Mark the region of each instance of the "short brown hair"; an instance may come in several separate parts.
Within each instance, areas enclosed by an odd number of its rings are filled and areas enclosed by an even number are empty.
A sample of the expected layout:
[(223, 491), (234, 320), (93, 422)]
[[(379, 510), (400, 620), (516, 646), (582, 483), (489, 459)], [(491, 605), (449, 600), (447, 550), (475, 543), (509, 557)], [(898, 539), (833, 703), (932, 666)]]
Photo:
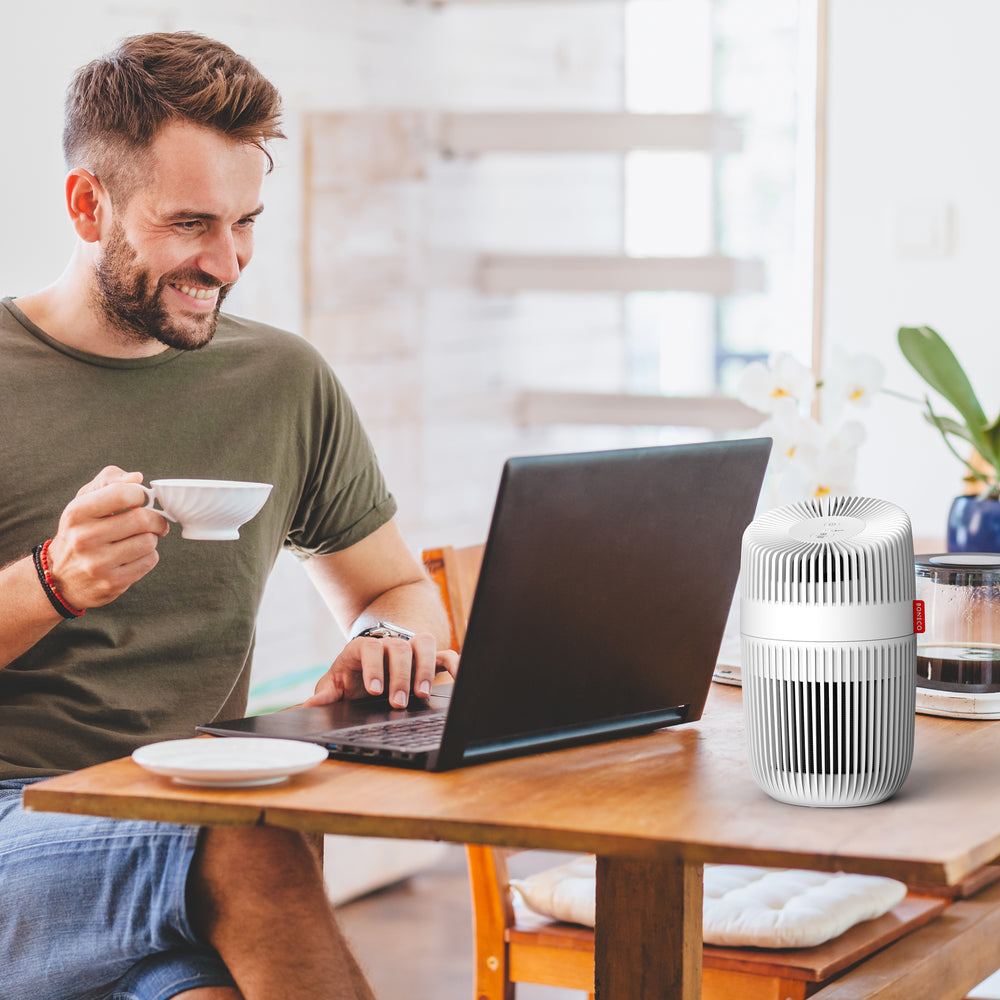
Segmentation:
[(116, 200), (127, 200), (139, 175), (143, 157), (163, 126), (171, 122), (187, 122), (214, 129), (235, 140), (254, 144), (266, 154), (270, 170), (274, 163), (264, 144), (272, 138), (285, 138), (280, 129), (281, 99), (275, 87), (247, 60), (225, 45), (194, 32), (140, 34), (124, 39), (115, 50), (78, 70), (67, 91), (63, 147), (67, 168), (85, 166), (97, 176)]

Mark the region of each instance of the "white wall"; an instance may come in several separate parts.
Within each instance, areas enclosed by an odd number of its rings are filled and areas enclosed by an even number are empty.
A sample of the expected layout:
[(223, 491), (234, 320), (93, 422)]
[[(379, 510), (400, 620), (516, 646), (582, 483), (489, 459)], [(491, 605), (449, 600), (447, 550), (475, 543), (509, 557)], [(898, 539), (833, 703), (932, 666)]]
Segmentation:
[[(1000, 408), (1000, 314), (995, 297), (1000, 221), (1000, 133), (997, 128), (1000, 64), (996, 58), (996, 39), (1000, 33), (1000, 5), (983, 0), (833, 0), (830, 4), (828, 174), (825, 324), (827, 349), (836, 343), (877, 354), (888, 367), (888, 387), (917, 396), (923, 385), (900, 354), (895, 337), (899, 325), (931, 325), (949, 342), (966, 368), (988, 414)], [(942, 538), (950, 498), (960, 491), (962, 470), (933, 429), (924, 424), (915, 405), (882, 396), (867, 419), (870, 436), (861, 453), (858, 490), (895, 501), (910, 512), (915, 534)], [(943, 247), (920, 247), (940, 212), (950, 213), (950, 229)]]

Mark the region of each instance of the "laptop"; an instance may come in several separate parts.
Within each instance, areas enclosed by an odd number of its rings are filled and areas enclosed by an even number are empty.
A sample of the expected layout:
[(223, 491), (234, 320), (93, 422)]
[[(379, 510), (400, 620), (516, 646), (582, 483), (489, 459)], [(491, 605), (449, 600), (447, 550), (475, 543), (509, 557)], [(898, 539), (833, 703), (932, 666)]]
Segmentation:
[(427, 702), (411, 696), (408, 709), (391, 709), (384, 695), (215, 723), (197, 728), (213, 735), (287, 738), (322, 744), (333, 758), (436, 771), (574, 745), (633, 736), (701, 717), (740, 568), (742, 532), (753, 518), (770, 450), (770, 438), (514, 458), (504, 465), (455, 684), (437, 686)]

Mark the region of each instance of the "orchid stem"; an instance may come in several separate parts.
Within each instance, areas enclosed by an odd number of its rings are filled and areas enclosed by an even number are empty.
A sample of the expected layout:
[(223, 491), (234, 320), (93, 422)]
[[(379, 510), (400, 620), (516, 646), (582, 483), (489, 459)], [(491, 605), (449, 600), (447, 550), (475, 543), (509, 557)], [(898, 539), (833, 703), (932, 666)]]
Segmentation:
[(880, 391), (885, 394), (922, 406), (926, 401), (905, 394), (894, 390), (882, 387)]

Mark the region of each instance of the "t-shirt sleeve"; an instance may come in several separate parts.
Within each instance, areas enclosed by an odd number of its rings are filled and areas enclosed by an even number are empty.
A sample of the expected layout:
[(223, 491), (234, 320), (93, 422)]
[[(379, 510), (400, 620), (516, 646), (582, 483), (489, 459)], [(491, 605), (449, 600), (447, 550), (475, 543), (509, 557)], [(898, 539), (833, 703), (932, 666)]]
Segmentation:
[(285, 546), (301, 557), (318, 556), (345, 549), (366, 537), (393, 517), (397, 509), (396, 501), (389, 491), (372, 444), (346, 391), (329, 367), (324, 364), (315, 372), (311, 410), (303, 415), (301, 439), (307, 473)]

